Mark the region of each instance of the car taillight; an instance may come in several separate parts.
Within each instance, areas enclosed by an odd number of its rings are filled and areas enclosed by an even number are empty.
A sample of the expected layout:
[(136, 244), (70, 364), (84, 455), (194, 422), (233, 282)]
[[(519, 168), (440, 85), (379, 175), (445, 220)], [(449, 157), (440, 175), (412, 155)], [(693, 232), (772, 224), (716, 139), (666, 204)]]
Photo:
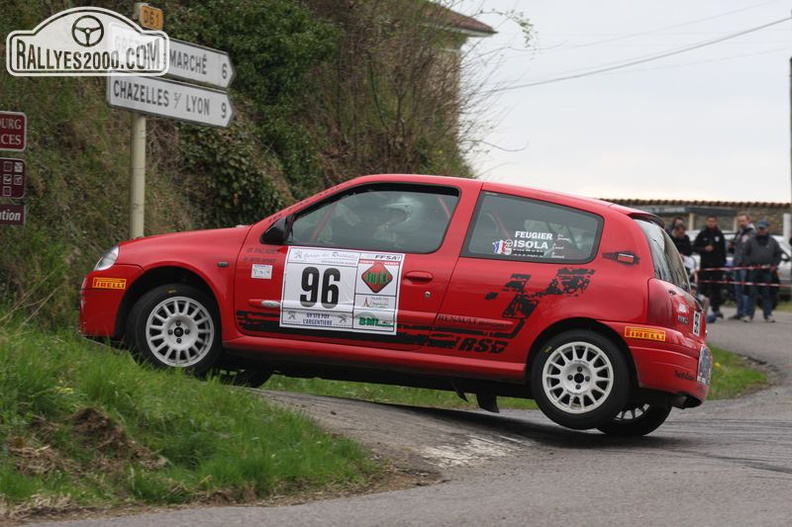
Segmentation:
[(672, 328), (676, 326), (676, 304), (673, 297), (678, 294), (675, 287), (673, 285), (658, 279), (649, 279), (648, 288), (647, 323), (651, 325)]
[(653, 278), (649, 283), (648, 305), (647, 310), (647, 323), (651, 325), (675, 329), (689, 336), (699, 337), (705, 334), (705, 326), (704, 313), (700, 305), (695, 299), (672, 284)]

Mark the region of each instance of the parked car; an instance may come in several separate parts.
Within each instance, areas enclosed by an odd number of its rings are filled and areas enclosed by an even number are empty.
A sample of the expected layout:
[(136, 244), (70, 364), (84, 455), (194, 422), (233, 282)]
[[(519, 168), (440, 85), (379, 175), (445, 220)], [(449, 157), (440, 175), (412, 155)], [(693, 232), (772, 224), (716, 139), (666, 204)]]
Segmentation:
[(781, 300), (788, 301), (792, 298), (792, 248), (788, 242), (779, 235), (772, 235), (779, 243), (782, 253), (782, 259), (777, 272), (777, 277), (779, 285), (778, 296)]
[(199, 375), (219, 368), (236, 371), (239, 382), (260, 385), (272, 374), (384, 383), (476, 394), (480, 407), (497, 412), (497, 396), (533, 398), (550, 420), (573, 429), (597, 429), (612, 435), (645, 435), (662, 424), (672, 409), (700, 406), (708, 394), (712, 363), (701, 305), (693, 298), (678, 252), (654, 215), (601, 201), (478, 180), (412, 175), (378, 175), (358, 178), (334, 187), (249, 226), (153, 236), (120, 243), (103, 256), (81, 287), (80, 329), (87, 336), (126, 344), (140, 359), (161, 368), (186, 368)]

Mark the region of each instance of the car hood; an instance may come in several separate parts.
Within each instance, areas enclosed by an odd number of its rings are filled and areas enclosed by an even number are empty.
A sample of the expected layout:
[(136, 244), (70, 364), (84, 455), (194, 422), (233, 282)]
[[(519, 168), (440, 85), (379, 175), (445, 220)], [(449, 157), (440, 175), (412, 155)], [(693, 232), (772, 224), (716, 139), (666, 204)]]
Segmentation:
[(119, 255), (117, 263), (122, 264), (142, 264), (145, 268), (147, 261), (180, 260), (182, 256), (189, 255), (192, 259), (201, 254), (205, 254), (213, 258), (234, 259), (250, 230), (250, 226), (192, 231), (155, 235), (122, 242), (119, 245)]

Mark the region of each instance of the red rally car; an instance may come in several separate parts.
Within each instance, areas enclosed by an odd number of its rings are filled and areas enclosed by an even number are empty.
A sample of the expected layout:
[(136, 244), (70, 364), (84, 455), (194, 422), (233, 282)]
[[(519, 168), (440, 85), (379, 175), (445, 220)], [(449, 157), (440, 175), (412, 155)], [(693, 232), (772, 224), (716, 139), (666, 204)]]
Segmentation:
[(239, 382), (260, 386), (271, 374), (386, 383), (475, 394), (481, 408), (497, 412), (497, 396), (532, 398), (551, 420), (570, 429), (597, 429), (612, 435), (644, 435), (661, 426), (673, 408), (697, 407), (707, 398), (713, 358), (705, 342), (705, 322), (701, 306), (690, 293), (687, 275), (675, 247), (654, 215), (596, 200), (478, 180), (416, 175), (377, 175), (357, 178), (322, 192), (251, 226), (153, 236), (120, 243), (103, 256), (81, 287), (80, 328), (84, 335), (126, 344), (142, 360), (163, 368), (186, 368), (199, 374), (218, 369), (235, 371)]

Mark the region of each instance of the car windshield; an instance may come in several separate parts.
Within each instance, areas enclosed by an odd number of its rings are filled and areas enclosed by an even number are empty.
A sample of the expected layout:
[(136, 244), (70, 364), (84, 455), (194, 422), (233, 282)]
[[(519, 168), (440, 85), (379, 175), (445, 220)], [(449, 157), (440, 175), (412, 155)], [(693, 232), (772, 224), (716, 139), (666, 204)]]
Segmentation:
[(650, 247), (654, 265), (655, 275), (658, 279), (672, 283), (685, 290), (690, 292), (690, 286), (687, 273), (683, 264), (682, 258), (669, 236), (658, 224), (642, 219), (635, 219), (636, 223), (640, 226), (646, 237)]

